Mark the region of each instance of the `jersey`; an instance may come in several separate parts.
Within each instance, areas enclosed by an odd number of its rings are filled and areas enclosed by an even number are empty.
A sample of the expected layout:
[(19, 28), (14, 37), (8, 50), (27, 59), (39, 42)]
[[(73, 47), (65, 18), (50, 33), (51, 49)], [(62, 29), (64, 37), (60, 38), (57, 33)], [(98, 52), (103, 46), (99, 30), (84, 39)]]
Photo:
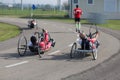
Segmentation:
[(46, 31), (44, 34), (44, 41), (46, 44), (49, 40), (49, 35)]
[(79, 8), (75, 8), (74, 11), (74, 17), (76, 18), (80, 18), (82, 14), (82, 10)]
[(39, 43), (39, 45), (41, 49), (41, 50), (45, 50), (45, 46), (46, 46), (44, 41), (43, 41)]

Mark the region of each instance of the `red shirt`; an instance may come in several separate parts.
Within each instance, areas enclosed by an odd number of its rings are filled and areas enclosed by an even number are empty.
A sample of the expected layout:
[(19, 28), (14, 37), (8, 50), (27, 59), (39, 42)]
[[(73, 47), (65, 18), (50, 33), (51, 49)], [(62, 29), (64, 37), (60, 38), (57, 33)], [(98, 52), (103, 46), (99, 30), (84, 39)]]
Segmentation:
[(45, 50), (45, 43), (43, 41), (39, 43), (39, 47), (40, 46), (42, 50)]
[(49, 35), (46, 31), (44, 34), (44, 42), (46, 42), (46, 44), (49, 40)]
[(80, 18), (82, 14), (82, 10), (79, 8), (75, 8), (74, 11), (74, 17), (76, 18)]

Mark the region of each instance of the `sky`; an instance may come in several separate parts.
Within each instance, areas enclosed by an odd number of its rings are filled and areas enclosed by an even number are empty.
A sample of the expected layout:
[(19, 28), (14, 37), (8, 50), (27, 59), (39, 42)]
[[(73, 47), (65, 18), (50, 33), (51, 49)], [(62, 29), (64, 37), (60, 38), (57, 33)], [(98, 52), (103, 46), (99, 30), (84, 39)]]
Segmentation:
[[(22, 0), (24, 4), (46, 4), (57, 5), (57, 1), (59, 0)], [(7, 3), (8, 4), (17, 3), (21, 3), (21, 0), (0, 0), (0, 2)], [(61, 0), (61, 4), (64, 2), (69, 1), (67, 0)]]

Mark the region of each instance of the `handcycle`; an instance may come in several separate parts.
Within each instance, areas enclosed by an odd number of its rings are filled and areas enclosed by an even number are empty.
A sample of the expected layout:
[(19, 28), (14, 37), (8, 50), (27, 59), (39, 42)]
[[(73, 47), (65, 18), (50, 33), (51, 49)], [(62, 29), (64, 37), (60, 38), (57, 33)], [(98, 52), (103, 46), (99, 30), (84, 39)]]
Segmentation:
[[(29, 42), (33, 45), (29, 45), (26, 37), (24, 36), (26, 35), (21, 36), (18, 41), (18, 46), (17, 50), (19, 55), (22, 56), (24, 56), (26, 54), (27, 50), (31, 50), (29, 51), (35, 53), (39, 54), (39, 57), (41, 57), (41, 54), (45, 54), (43, 53), (47, 51), (51, 49), (50, 48), (55, 46), (55, 42), (53, 38), (52, 39), (50, 35), (48, 32), (49, 38), (48, 44), (51, 43), (50, 47), (46, 48), (43, 49), (42, 46), (39, 45), (39, 43), (40, 43), (43, 38), (44, 40), (44, 36), (43, 32), (36, 32), (34, 33), (38, 36), (34, 37), (34, 40), (36, 37), (37, 43), (35, 44), (33, 44), (33, 40), (31, 43), (31, 41)], [(44, 45), (47, 46), (47, 44)]]
[(35, 19), (32, 19), (28, 21), (28, 28), (32, 29), (33, 28), (38, 24), (36, 23)]
[[(74, 42), (71, 48), (70, 54), (70, 58), (74, 58), (75, 56), (75, 54), (80, 53), (81, 55), (81, 53), (85, 55), (87, 53), (92, 53), (93, 59), (96, 60), (97, 58), (98, 48), (100, 44), (98, 40), (97, 39), (93, 41), (89, 41), (90, 40), (91, 40), (96, 36), (94, 36), (97, 32), (98, 34), (98, 29), (96, 25), (95, 24), (96, 28), (96, 32), (94, 33), (91, 32), (91, 30), (92, 26), (90, 26), (89, 30), (89, 34), (87, 35), (88, 34), (83, 34), (85, 35), (84, 39), (81, 39), (81, 43), (80, 44), (79, 43), (80, 47), (76, 46), (79, 44), (76, 42)], [(79, 31), (78, 33), (80, 34), (83, 33)], [(89, 40), (88, 39), (89, 37)]]

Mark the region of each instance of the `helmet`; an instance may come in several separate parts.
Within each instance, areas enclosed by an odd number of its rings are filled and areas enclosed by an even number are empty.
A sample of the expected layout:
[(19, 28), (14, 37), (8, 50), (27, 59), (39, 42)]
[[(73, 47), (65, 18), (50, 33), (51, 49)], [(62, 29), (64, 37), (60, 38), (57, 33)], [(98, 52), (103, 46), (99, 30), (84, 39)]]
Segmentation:
[(79, 36), (81, 39), (85, 39), (85, 37), (86, 37), (84, 32), (80, 33), (79, 32)]

